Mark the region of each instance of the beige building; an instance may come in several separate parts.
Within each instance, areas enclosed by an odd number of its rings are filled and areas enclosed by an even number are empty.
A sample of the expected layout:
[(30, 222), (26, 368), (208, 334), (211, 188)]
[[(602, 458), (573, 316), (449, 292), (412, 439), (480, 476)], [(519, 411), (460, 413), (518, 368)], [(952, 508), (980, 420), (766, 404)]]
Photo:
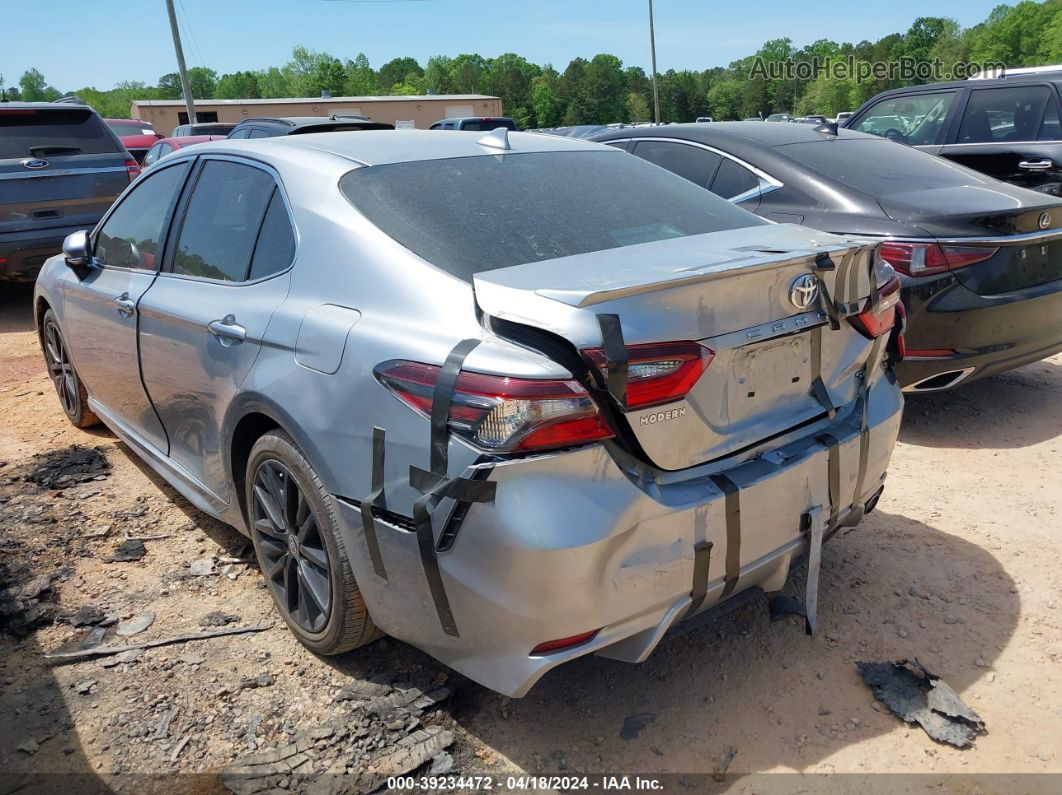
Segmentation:
[[(458, 116), (502, 116), (502, 103), (498, 97), (471, 94), (463, 95), (386, 96), (259, 99), (215, 100), (196, 100), (195, 105), (198, 122), (238, 122), (257, 117), (364, 115), (375, 121), (394, 123), (397, 127), (410, 126), (423, 130), (439, 119)], [(130, 117), (150, 122), (159, 133), (168, 136), (176, 126), (189, 122), (183, 100), (136, 100), (131, 103)]]

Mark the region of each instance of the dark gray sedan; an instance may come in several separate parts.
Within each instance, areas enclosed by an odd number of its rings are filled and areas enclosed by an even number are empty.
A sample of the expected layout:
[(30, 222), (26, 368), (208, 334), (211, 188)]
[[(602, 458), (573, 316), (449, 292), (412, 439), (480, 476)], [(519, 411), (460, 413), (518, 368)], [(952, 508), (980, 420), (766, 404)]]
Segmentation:
[(1062, 200), (998, 181), (956, 164), (876, 136), (827, 126), (733, 122), (620, 130), (594, 139), (632, 152), (778, 224), (797, 223), (828, 231), (873, 237), (882, 240), (881, 256), (901, 274), (903, 302), (907, 310), (906, 359), (896, 367), (900, 382), (910, 391), (935, 391), (1027, 364), (1062, 350)]

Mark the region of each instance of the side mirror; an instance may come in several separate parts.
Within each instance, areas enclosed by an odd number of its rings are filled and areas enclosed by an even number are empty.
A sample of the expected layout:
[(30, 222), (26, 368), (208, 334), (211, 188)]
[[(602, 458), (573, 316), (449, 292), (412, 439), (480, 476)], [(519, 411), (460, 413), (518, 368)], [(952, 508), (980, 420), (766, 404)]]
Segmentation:
[(82, 230), (70, 234), (64, 239), (63, 250), (66, 264), (71, 267), (85, 267), (91, 264), (92, 254), (88, 231)]

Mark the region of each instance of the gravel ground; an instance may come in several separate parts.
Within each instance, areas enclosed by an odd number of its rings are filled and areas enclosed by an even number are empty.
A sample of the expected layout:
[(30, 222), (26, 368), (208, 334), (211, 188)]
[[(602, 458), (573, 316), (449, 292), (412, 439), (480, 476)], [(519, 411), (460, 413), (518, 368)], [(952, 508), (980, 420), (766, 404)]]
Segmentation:
[[(925, 774), (920, 784), (985, 791), (1013, 789), (1014, 779), (972, 778), (989, 774), (1054, 773), (1022, 780), (1022, 790), (1062, 787), (1062, 569), (1062, 467), (1062, 355), (953, 392), (910, 400), (884, 497), (874, 515), (824, 548), (818, 636), (807, 638), (796, 618), (771, 623), (760, 601), (661, 646), (646, 663), (634, 666), (590, 656), (550, 673), (522, 701), (503, 698), (457, 676), (415, 649), (389, 639), (338, 658), (316, 658), (297, 644), (276, 617), (243, 538), (193, 508), (104, 429), (76, 430), (66, 422), (46, 376), (29, 317), (30, 290), (6, 285), (0, 308), (0, 582), (0, 759), (0, 793), (18, 788), (21, 773), (83, 773), (81, 784), (125, 790), (254, 791), (277, 786), (302, 791), (321, 772), (345, 773), (343, 789), (368, 792), (401, 772), (685, 774), (666, 781), (695, 790), (716, 778), (739, 791), (790, 789), (805, 780), (766, 773)], [(915, 658), (941, 677), (983, 718), (988, 730), (969, 750), (938, 744), (876, 702), (858, 674), (855, 661)], [(260, 630), (58, 664), (42, 654), (97, 644), (136, 643), (188, 633), (240, 629)], [(899, 777), (874, 776), (859, 786), (902, 791)]]

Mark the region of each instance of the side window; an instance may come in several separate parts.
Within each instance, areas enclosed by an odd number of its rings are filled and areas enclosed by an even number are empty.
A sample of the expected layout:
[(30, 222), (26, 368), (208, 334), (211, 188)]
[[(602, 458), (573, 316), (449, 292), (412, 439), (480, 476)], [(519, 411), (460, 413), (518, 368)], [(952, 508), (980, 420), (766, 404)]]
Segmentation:
[(253, 254), (249, 276), (250, 280), (261, 279), (284, 270), (291, 264), (295, 249), (295, 238), (290, 219), (279, 189), (275, 189), (267, 209)]
[(160, 242), (167, 217), (187, 173), (188, 164), (180, 164), (146, 175), (118, 206), (101, 228), (95, 243), (95, 258), (102, 266), (156, 270)]
[(711, 185), (712, 192), (726, 199), (730, 199), (759, 187), (759, 179), (753, 172), (729, 159), (724, 158)]
[(1040, 127), (1038, 138), (1040, 140), (1048, 140), (1053, 141), (1062, 140), (1062, 125), (1060, 121), (1057, 105), (1055, 101), (1051, 100), (1049, 102)]
[(949, 110), (954, 102), (955, 91), (909, 95), (885, 99), (876, 104), (853, 124), (845, 125), (850, 128), (896, 140), (913, 146), (943, 144)]
[(1039, 85), (1029, 85), (973, 90), (967, 105), (956, 143), (979, 143), (999, 141), (1032, 141), (1037, 138), (1039, 126), (1049, 94), (1049, 88)]
[(272, 197), (274, 182), (272, 177), (262, 169), (229, 161), (209, 160), (201, 170), (186, 210), (177, 243), (173, 266), (174, 273), (226, 281), (244, 281), (247, 276), (255, 243), (267, 205)]
[(629, 140), (620, 140), (616, 141), (610, 141), (604, 142), (606, 145), (621, 149), (626, 149), (629, 143)]
[(246, 128), (234, 131), (232, 134), (228, 136), (231, 139), (246, 139), (249, 135), (249, 130)]
[(153, 163), (162, 156), (162, 144), (154, 144), (145, 155), (143, 163), (145, 166)]
[(708, 186), (715, 171), (723, 159), (720, 155), (702, 148), (680, 143), (656, 141), (637, 141), (633, 151), (635, 155), (664, 168), (702, 187)]
[(269, 137), (268, 133), (264, 130), (259, 128), (255, 128), (250, 130), (248, 137), (252, 139), (256, 138), (260, 138)]

